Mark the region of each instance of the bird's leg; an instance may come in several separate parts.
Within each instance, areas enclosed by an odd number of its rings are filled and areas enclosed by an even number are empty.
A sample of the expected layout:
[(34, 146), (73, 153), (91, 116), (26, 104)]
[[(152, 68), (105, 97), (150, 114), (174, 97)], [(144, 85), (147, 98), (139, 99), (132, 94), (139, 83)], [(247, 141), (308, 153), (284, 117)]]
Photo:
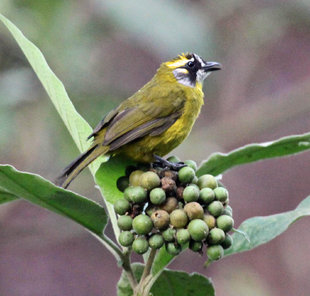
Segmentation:
[(156, 161), (153, 164), (153, 166), (158, 167), (167, 168), (172, 169), (177, 171), (186, 166), (188, 166), (182, 162), (174, 163), (167, 160), (159, 156), (154, 154), (154, 157)]

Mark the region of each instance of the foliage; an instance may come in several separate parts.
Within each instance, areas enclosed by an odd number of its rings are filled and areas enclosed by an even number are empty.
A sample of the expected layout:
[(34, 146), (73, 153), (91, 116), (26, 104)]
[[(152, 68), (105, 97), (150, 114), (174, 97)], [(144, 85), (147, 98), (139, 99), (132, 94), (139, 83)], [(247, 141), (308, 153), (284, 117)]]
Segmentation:
[[(130, 264), (128, 250), (122, 250), (104, 235), (103, 231), (107, 221), (107, 215), (101, 206), (68, 190), (61, 189), (39, 176), (18, 171), (12, 167), (4, 165), (0, 169), (0, 202), (3, 203), (22, 198), (56, 213), (63, 215), (80, 224), (97, 236), (117, 259), (125, 271), (118, 286), (120, 295), (131, 295), (132, 288), (136, 288), (141, 295), (147, 295), (150, 289), (156, 295), (162, 295), (163, 291), (169, 290), (171, 295), (180, 295), (180, 291), (186, 295), (214, 295), (214, 290), (210, 281), (202, 276), (195, 274), (189, 275), (183, 272), (170, 271), (164, 268), (174, 259), (162, 249), (156, 254), (151, 252), (145, 266)], [(23, 35), (19, 29), (1, 14), (0, 19), (8, 29), (19, 45), (43, 85), (81, 152), (86, 149), (88, 145), (85, 139), (91, 131), (90, 126), (76, 111), (67, 94), (63, 85), (50, 69), (39, 49)], [(226, 154), (214, 154), (198, 169), (199, 174), (207, 173), (219, 174), (234, 166), (270, 158), (294, 154), (310, 149), (309, 133), (302, 135), (295, 135), (264, 144), (254, 144), (238, 149)], [(257, 217), (247, 220), (240, 226), (240, 230), (246, 233), (250, 239), (249, 243), (239, 232), (234, 235), (235, 242), (232, 248), (227, 251), (226, 255), (249, 250), (269, 241), (287, 229), (289, 225), (298, 219), (309, 214), (309, 196), (295, 210), (285, 213), (264, 217)], [(117, 236), (116, 218), (110, 203), (121, 195), (114, 187), (116, 179), (124, 173), (125, 162), (115, 159), (102, 165), (96, 175), (96, 182), (100, 186), (115, 233)], [(95, 162), (91, 169), (94, 176), (102, 159)], [(184, 282), (190, 282), (191, 289), (185, 292), (184, 287)], [(137, 281), (141, 275), (142, 279), (137, 287)], [(267, 227), (273, 231), (265, 231)]]

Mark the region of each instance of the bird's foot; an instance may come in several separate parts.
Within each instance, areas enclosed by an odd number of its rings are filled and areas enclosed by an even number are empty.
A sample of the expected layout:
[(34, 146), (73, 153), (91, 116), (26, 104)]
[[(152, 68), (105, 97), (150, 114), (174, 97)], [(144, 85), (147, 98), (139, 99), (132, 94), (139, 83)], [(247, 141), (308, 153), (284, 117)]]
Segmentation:
[(155, 160), (157, 160), (153, 163), (153, 167), (169, 168), (170, 169), (177, 171), (186, 166), (188, 166), (182, 162), (178, 162), (178, 163), (171, 162), (157, 155), (154, 155)]

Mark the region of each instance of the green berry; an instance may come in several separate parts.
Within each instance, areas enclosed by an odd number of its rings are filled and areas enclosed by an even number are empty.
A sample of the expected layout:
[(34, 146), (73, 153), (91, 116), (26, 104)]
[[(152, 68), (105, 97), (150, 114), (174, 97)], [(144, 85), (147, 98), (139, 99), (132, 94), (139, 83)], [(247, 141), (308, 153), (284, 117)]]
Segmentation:
[(169, 225), (170, 221), (170, 217), (168, 213), (169, 212), (167, 212), (163, 210), (157, 210), (153, 212), (151, 216), (151, 219), (153, 223), (155, 228), (159, 230), (163, 230), (167, 228)]
[(131, 173), (129, 176), (129, 182), (131, 186), (139, 186), (140, 184), (140, 178), (141, 176), (144, 172), (141, 170), (136, 170), (132, 172)]
[(200, 189), (208, 187), (209, 188), (213, 189), (217, 187), (218, 185), (217, 181), (214, 176), (213, 176), (209, 174), (207, 174), (200, 176), (198, 179), (198, 185)]
[(207, 255), (209, 259), (209, 260), (213, 261), (221, 259), (224, 255), (224, 250), (222, 246), (220, 245), (212, 245), (214, 246), (209, 246), (207, 249)]
[(178, 204), (178, 202), (176, 198), (174, 197), (170, 197), (166, 199), (166, 202), (161, 205), (160, 206), (161, 209), (167, 211), (169, 213), (170, 213), (175, 209), (177, 208)]
[(156, 187), (160, 186), (160, 179), (158, 175), (155, 172), (150, 171), (143, 173), (140, 177), (140, 186), (148, 190), (150, 190)]
[(214, 228), (216, 224), (216, 219), (214, 218), (215, 217), (209, 214), (204, 214), (204, 215), (203, 219), (208, 226), (210, 230), (211, 229)]
[(232, 208), (228, 205), (224, 208), (223, 215), (225, 215), (232, 216), (233, 214)]
[(119, 242), (121, 245), (126, 247), (131, 246), (134, 240), (134, 235), (129, 231), (124, 231), (120, 233), (119, 238)]
[(169, 243), (166, 245), (166, 249), (168, 253), (174, 256), (178, 255), (182, 250), (181, 246), (177, 244), (173, 243)]
[(188, 225), (188, 230), (190, 234), (192, 239), (196, 241), (200, 241), (204, 240), (207, 236), (209, 232), (208, 226), (207, 225), (204, 221), (199, 219), (194, 219), (196, 220), (192, 220)]
[(149, 246), (154, 249), (158, 249), (162, 247), (164, 243), (164, 239), (163, 239), (162, 235), (158, 234), (153, 234), (149, 239)]
[(215, 199), (223, 203), (227, 201), (229, 195), (227, 189), (226, 189), (223, 187), (218, 187), (214, 189)]
[(202, 242), (198, 241), (191, 240), (189, 244), (189, 248), (194, 252), (199, 252), (201, 251), (203, 246)]
[(179, 163), (181, 160), (176, 156), (169, 156), (167, 159), (167, 161), (174, 163)]
[(223, 204), (219, 201), (213, 201), (213, 202), (209, 204), (207, 208), (210, 214), (214, 216), (215, 217), (217, 217), (221, 215), (224, 209), (224, 208)]
[(149, 247), (148, 241), (147, 241), (145, 237), (138, 237), (133, 241), (132, 248), (137, 254), (143, 254), (147, 252)]
[(132, 225), (137, 234), (144, 235), (149, 233), (153, 228), (153, 224), (151, 219), (149, 216), (142, 214), (140, 214), (133, 219)]
[(181, 168), (178, 173), (178, 177), (180, 182), (186, 184), (191, 183), (195, 176), (195, 172), (191, 167), (187, 166), (182, 168)]
[(148, 216), (151, 216), (157, 209), (158, 211), (158, 207), (151, 205), (149, 205), (146, 209), (146, 211), (145, 211)]
[(211, 188), (205, 187), (200, 190), (199, 198), (203, 203), (204, 204), (208, 205), (209, 204), (215, 199), (215, 194), (213, 190)]
[(165, 191), (161, 188), (155, 188), (151, 190), (150, 195), (150, 199), (151, 203), (155, 205), (159, 205), (165, 202), (166, 200), (166, 195)]
[(208, 244), (213, 245), (217, 244), (221, 244), (225, 239), (225, 234), (223, 230), (218, 228), (214, 228), (212, 229), (211, 229), (207, 238)]
[(166, 229), (166, 230), (162, 232), (162, 235), (165, 241), (167, 242), (171, 242), (175, 240), (175, 238), (176, 230), (171, 228), (170, 228)]
[(230, 248), (233, 242), (233, 241), (232, 237), (228, 234), (226, 234), (225, 239), (221, 244), (224, 249), (226, 249)]
[(117, 179), (117, 187), (121, 192), (125, 192), (124, 191), (129, 185), (129, 178), (127, 176), (123, 176)]
[(177, 229), (176, 238), (177, 242), (181, 245), (182, 245), (190, 241), (190, 234), (188, 230), (186, 229), (179, 229), (178, 231)]
[(191, 167), (196, 173), (197, 169), (197, 163), (195, 161), (191, 160), (185, 160), (184, 163), (185, 164), (189, 167)]
[(127, 201), (129, 200), (123, 199), (118, 199), (120, 200), (116, 200), (114, 204), (114, 209), (117, 214), (122, 215), (123, 215), (130, 210), (131, 207), (129, 202)]
[(147, 197), (147, 193), (145, 189), (140, 186), (133, 186), (126, 188), (126, 189), (124, 193), (124, 197), (128, 200), (134, 203), (142, 203), (146, 201)]
[(170, 218), (170, 224), (176, 228), (182, 228), (186, 226), (188, 222), (188, 218), (184, 210), (182, 209), (177, 209), (172, 212), (171, 211)]
[(189, 202), (191, 203), (187, 203), (184, 207), (184, 210), (190, 220), (199, 219), (203, 219), (204, 215), (204, 211), (202, 207), (199, 203), (195, 202)]
[(195, 185), (189, 185), (184, 189), (183, 194), (184, 201), (189, 202), (193, 202), (198, 200), (199, 196), (199, 188)]
[(217, 227), (221, 229), (225, 232), (229, 232), (233, 228), (234, 224), (234, 221), (232, 217), (227, 215), (220, 215), (216, 220)]
[[(192, 181), (192, 184), (194, 184), (198, 186), (198, 177), (196, 176), (195, 176)], [(198, 188), (199, 188), (200, 187), (198, 187)]]
[(130, 230), (132, 229), (132, 225), (133, 221), (131, 217), (126, 215), (122, 215), (124, 216), (120, 216), (117, 221), (118, 226), (120, 229), (125, 231), (126, 230)]

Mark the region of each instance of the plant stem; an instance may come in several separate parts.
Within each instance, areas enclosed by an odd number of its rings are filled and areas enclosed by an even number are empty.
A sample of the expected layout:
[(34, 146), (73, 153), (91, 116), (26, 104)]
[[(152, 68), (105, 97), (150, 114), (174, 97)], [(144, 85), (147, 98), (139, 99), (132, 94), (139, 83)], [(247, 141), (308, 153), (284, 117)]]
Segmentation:
[(125, 271), (130, 284), (133, 291), (135, 290), (138, 284), (133, 272), (133, 271), (131, 267), (130, 258), (130, 251), (125, 251), (127, 252), (122, 253), (122, 266), (124, 270)]
[(157, 250), (155, 249), (151, 249), (151, 250), (142, 275), (139, 283), (134, 291), (134, 295), (136, 296), (140, 295), (143, 296), (148, 295), (151, 286), (148, 285), (152, 278), (152, 277), (150, 274), (152, 266), (153, 263), (156, 255)]

